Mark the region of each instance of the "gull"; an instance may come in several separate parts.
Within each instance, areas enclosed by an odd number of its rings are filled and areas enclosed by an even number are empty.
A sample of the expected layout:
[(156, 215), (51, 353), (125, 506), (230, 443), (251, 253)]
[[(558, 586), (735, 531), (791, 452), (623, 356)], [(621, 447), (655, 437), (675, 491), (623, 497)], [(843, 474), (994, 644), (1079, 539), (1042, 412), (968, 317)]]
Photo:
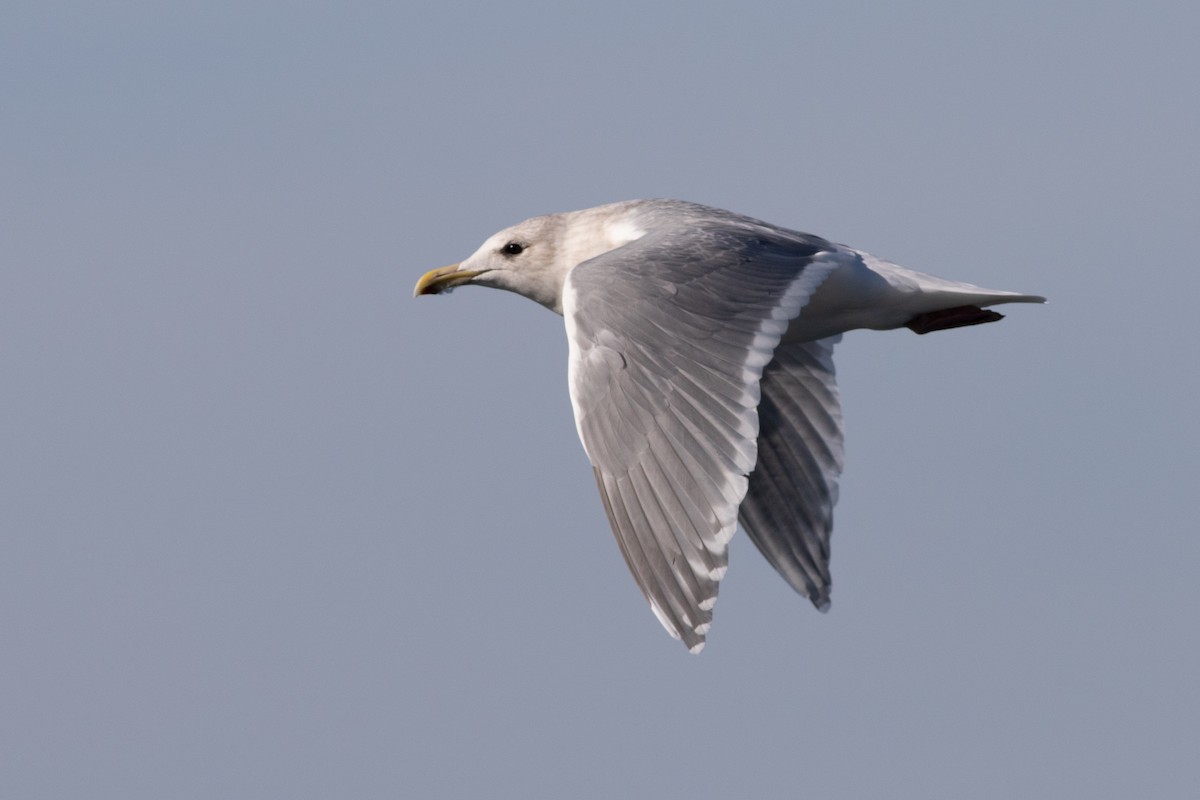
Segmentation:
[(726, 549), (739, 524), (784, 580), (823, 612), (830, 605), (830, 535), (843, 459), (843, 425), (832, 355), (842, 333), (856, 329), (888, 330), (906, 327), (919, 334), (1000, 320), (994, 304), (1045, 302), (1043, 297), (988, 289), (912, 271), (847, 246), (720, 209), (677, 200), (657, 199), (618, 202), (578, 211), (534, 217), (490, 236), (467, 260), (426, 273), (417, 282), (413, 295), (439, 294), (467, 284), (517, 292), (564, 317), (569, 346), (568, 385), (578, 433), (593, 470), (605, 512), (627, 566), (663, 628), (695, 654), (703, 648), (728, 558)]

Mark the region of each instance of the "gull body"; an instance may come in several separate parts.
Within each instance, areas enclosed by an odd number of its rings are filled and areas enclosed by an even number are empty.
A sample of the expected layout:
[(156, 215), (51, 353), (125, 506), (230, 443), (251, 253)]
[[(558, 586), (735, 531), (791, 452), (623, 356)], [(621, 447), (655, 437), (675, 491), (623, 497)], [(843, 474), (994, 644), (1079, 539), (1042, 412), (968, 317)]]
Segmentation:
[(422, 275), (413, 294), (437, 294), (468, 283), (517, 292), (564, 316), (569, 345), (568, 381), (579, 435), (592, 464), (605, 510), (627, 564), (663, 627), (696, 653), (704, 646), (720, 581), (727, 566), (727, 544), (739, 523), (785, 580), (824, 611), (830, 603), (829, 538), (842, 463), (842, 422), (832, 359), (833, 347), (845, 330), (909, 328), (920, 333), (999, 320), (993, 304), (1045, 302), (1042, 297), (982, 288), (913, 271), (824, 239), (719, 209), (675, 200), (634, 200), (571, 212), (535, 217), (492, 235), (465, 261)]

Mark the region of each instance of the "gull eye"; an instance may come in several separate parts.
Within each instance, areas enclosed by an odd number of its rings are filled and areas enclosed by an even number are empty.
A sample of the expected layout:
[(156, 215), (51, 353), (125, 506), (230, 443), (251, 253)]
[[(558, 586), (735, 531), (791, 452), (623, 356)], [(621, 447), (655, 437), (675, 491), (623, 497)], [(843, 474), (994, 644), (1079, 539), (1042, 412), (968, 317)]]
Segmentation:
[(515, 256), (521, 254), (525, 248), (522, 244), (515, 242), (508, 242), (502, 249), (502, 253), (508, 256)]

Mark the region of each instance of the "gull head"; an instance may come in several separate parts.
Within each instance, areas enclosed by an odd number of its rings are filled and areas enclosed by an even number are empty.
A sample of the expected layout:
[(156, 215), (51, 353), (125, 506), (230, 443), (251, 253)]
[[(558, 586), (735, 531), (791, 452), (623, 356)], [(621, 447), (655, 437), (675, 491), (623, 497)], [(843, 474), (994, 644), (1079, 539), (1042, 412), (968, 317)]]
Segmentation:
[(644, 233), (631, 219), (636, 212), (638, 200), (578, 211), (534, 217), (492, 235), (470, 257), (459, 263), (432, 270), (421, 277), (414, 288), (414, 296), (443, 293), (463, 285), (478, 285), (508, 290), (529, 298), (562, 315), (563, 286), (568, 273), (574, 266), (639, 238)]

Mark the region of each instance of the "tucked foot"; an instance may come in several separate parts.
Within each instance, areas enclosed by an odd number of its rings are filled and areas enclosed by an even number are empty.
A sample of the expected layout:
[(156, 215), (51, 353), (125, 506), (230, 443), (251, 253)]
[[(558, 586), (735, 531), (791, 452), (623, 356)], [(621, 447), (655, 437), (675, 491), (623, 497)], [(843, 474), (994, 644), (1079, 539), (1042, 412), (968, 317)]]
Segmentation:
[(905, 326), (919, 335), (935, 331), (992, 322), (1003, 319), (1003, 315), (994, 311), (988, 310), (972, 305), (966, 305), (922, 314), (913, 317)]

